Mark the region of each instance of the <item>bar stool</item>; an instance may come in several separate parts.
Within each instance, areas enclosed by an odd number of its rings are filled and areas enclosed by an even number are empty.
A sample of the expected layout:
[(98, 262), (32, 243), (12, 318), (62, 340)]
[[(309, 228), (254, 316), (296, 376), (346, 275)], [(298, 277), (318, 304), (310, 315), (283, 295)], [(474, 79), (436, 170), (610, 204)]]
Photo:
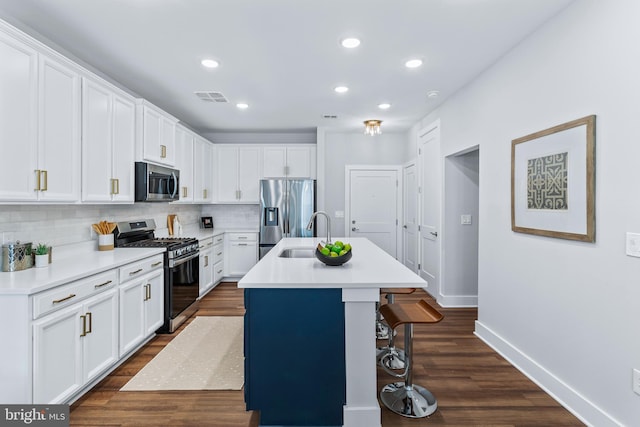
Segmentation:
[(398, 374), (390, 370), (382, 363), (382, 367), (390, 374), (399, 378), (404, 378), (404, 382), (397, 382), (385, 385), (380, 392), (380, 398), (384, 405), (396, 414), (411, 418), (420, 418), (428, 416), (435, 412), (437, 408), (437, 401), (433, 394), (425, 388), (413, 383), (412, 361), (413, 345), (413, 325), (417, 323), (436, 323), (442, 320), (444, 316), (424, 300), (420, 300), (418, 303), (406, 304), (387, 304), (379, 308), (382, 315), (393, 330), (400, 325), (405, 324), (404, 338), (405, 346), (405, 358), (406, 366), (402, 374)]
[[(380, 322), (379, 324), (386, 329), (386, 339), (388, 339), (388, 344), (385, 346), (377, 349), (377, 357), (378, 363), (382, 364), (384, 363), (387, 368), (397, 370), (405, 368), (405, 354), (403, 350), (395, 347), (395, 332), (386, 324), (381, 321), (380, 307), (379, 305), (377, 313), (377, 318)], [(395, 303), (395, 295), (404, 294), (411, 294), (415, 292), (416, 288), (383, 288), (379, 291), (383, 294), (385, 294), (389, 305)], [(377, 327), (377, 331), (380, 331), (379, 327)]]

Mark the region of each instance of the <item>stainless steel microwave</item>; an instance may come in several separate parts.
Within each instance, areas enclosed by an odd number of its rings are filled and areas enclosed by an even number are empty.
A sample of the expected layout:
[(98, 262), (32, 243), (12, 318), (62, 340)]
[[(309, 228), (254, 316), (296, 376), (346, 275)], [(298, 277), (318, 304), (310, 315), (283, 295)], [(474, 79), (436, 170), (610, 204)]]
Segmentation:
[(143, 162), (135, 162), (135, 202), (167, 202), (179, 200), (179, 170), (169, 168)]

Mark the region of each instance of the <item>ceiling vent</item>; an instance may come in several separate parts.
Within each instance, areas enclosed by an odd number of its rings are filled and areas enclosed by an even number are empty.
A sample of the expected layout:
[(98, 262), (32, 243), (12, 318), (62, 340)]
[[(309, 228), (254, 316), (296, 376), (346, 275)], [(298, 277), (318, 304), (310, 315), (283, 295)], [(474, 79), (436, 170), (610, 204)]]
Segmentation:
[(221, 92), (209, 91), (198, 91), (194, 92), (197, 97), (203, 101), (207, 102), (222, 103), (227, 103), (229, 102), (225, 96)]
[(337, 119), (338, 117), (337, 115), (329, 114), (326, 114), (322, 115), (322, 118), (327, 119)]

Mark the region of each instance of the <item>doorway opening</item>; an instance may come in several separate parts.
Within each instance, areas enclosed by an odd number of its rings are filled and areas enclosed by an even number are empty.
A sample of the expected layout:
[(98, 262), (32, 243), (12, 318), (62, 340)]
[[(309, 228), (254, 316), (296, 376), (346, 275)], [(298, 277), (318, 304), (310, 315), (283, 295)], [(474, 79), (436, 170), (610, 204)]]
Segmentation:
[(478, 252), (479, 208), (479, 146), (464, 151), (447, 156), (444, 165), (444, 238), (442, 251), (443, 255), (440, 296), (442, 300), (441, 304), (448, 307), (455, 306), (461, 307), (478, 306)]

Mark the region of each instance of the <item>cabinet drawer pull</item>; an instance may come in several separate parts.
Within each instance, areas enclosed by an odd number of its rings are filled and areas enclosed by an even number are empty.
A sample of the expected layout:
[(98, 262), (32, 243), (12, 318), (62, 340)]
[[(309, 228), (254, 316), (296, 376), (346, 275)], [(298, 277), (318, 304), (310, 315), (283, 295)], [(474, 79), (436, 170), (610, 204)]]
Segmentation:
[(223, 269), (222, 271), (222, 269), (217, 271), (218, 274), (222, 274)]
[(92, 314), (91, 312), (87, 312), (86, 315), (87, 320), (88, 318), (88, 329), (86, 332), (87, 334), (92, 332)]
[(42, 170), (41, 173), (44, 174), (44, 185), (41, 189), (41, 191), (47, 191), (48, 189), (48, 173), (46, 170)]
[(207, 248), (208, 247), (213, 245), (213, 242), (208, 242), (207, 244)]
[(187, 187), (183, 187), (183, 197), (187, 197), (188, 192), (187, 191)]
[(111, 281), (113, 280), (110, 280), (101, 284), (95, 285), (94, 288), (97, 289), (107, 285), (113, 282)]
[(161, 147), (161, 158), (166, 158), (166, 146), (164, 145), (159, 146)]
[(36, 178), (36, 189), (35, 187), (34, 191), (40, 191), (41, 187), (41, 177), (40, 170), (35, 170)]
[(219, 252), (215, 255), (217, 256), (221, 256), (223, 253), (224, 252)]
[(248, 244), (246, 243), (238, 243), (238, 246), (248, 246)]
[(150, 266), (152, 267), (156, 267), (162, 264), (162, 261), (154, 263)]
[(139, 269), (134, 271), (133, 271), (129, 273), (130, 277), (132, 275), (134, 275), (142, 271), (143, 271), (143, 269)]
[(244, 240), (243, 239), (245, 240), (249, 237), (245, 236), (238, 236), (239, 241), (240, 240)]
[(203, 189), (203, 198), (206, 199), (207, 199), (208, 196), (207, 189)]
[(82, 325), (82, 332), (80, 335), (80, 337), (82, 337), (86, 336), (87, 333), (86, 328), (86, 317), (85, 315), (81, 315)]
[(216, 243), (219, 243), (223, 241), (223, 238), (220, 238), (216, 240)]
[(52, 301), (53, 304), (55, 304), (63, 302), (71, 299), (75, 297), (77, 295), (75, 294), (70, 294), (69, 296), (56, 300)]
[(205, 266), (206, 268), (209, 264), (209, 258), (206, 254), (205, 256)]

